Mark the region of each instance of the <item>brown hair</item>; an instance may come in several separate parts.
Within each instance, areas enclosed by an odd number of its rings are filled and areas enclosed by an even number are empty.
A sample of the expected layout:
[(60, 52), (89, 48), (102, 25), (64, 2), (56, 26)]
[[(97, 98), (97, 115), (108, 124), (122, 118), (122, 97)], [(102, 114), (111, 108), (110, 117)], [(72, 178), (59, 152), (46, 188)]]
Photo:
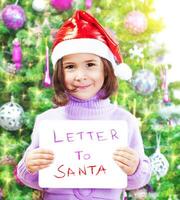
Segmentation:
[[(62, 65), (62, 59), (61, 59), (57, 61), (53, 74), (53, 84), (55, 93), (53, 98), (53, 102), (58, 106), (63, 106), (67, 104), (69, 100), (67, 94), (67, 90), (64, 83), (64, 71)], [(104, 79), (104, 83), (102, 87), (102, 90), (105, 91), (103, 95), (104, 96), (100, 96), (100, 99), (105, 99), (107, 98), (117, 91), (118, 87), (118, 82), (113, 69), (111, 62), (105, 59), (106, 58), (101, 58), (104, 68), (104, 73), (105, 77)]]

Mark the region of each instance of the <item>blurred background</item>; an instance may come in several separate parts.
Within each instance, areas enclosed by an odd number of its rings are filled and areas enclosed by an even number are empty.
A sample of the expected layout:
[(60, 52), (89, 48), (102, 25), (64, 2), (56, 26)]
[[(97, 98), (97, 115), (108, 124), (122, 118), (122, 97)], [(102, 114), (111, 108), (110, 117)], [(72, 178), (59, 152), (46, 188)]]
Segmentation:
[(143, 138), (145, 151), (150, 158), (153, 171), (153, 175), (149, 184), (142, 188), (135, 190), (127, 191), (127, 199), (134, 200), (180, 200), (179, 196), (180, 186), (179, 182), (180, 174), (179, 142), (180, 136), (180, 97), (179, 62), (179, 47), (180, 43), (179, 39), (180, 31), (178, 25), (180, 2), (175, 0), (87, 0), (31, 0), (27, 1), (19, 0), (1, 0), (0, 3), (0, 200), (40, 200), (42, 193), (24, 186), (17, 178), (16, 166), (30, 142), (30, 138), (36, 116), (48, 109), (57, 106), (52, 103), (53, 90), (52, 87), (52, 75), (53, 71), (50, 57), (53, 38), (61, 24), (66, 20), (78, 9), (83, 9), (95, 16), (106, 29), (119, 43), (120, 49), (124, 59), (123, 63), (119, 65), (120, 73), (118, 93), (111, 98), (112, 103), (118, 104), (128, 110), (137, 117)]

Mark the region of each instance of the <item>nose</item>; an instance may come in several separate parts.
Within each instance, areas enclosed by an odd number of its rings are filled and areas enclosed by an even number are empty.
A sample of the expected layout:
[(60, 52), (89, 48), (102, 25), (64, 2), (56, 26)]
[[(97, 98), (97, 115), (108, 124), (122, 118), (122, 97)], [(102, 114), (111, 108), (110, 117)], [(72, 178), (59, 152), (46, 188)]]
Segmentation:
[(76, 72), (75, 76), (75, 80), (78, 81), (86, 80), (87, 76), (85, 71), (82, 69), (78, 69)]

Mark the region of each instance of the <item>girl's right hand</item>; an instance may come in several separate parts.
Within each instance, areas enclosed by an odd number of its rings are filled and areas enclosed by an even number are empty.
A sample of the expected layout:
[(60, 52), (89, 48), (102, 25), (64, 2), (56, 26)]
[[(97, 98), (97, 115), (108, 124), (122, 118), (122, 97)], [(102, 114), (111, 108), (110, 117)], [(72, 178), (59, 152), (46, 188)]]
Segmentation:
[(27, 170), (32, 173), (39, 171), (39, 170), (47, 167), (53, 162), (54, 158), (54, 154), (51, 150), (39, 148), (38, 148), (36, 149), (35, 149), (31, 151), (27, 154), (25, 162)]

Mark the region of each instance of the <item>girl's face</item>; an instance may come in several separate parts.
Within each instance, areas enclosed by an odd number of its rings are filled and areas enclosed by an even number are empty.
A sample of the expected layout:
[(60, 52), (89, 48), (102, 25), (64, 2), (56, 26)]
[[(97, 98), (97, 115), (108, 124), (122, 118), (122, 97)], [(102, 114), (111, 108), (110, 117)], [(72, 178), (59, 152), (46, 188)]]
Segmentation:
[(64, 74), (64, 80), (66, 88), (68, 89), (70, 94), (75, 97), (84, 100), (86, 100), (92, 97), (102, 88), (104, 81), (104, 67), (100, 57), (97, 56), (93, 54), (79, 53), (77, 54), (73, 54), (65, 56), (63, 58), (62, 62)]

